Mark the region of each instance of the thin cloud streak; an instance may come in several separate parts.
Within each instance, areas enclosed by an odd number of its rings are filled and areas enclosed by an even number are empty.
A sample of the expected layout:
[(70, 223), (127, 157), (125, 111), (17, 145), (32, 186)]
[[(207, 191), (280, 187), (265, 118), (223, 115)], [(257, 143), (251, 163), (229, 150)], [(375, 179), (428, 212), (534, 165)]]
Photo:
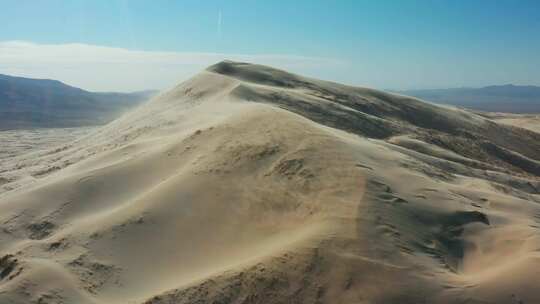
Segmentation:
[(217, 27), (218, 33), (218, 37), (221, 37), (222, 29), (222, 14), (221, 9), (218, 13), (218, 20)]
[(270, 65), (299, 72), (306, 70), (340, 66), (343, 62), (333, 59), (314, 57), (274, 54), (232, 54), (197, 52), (179, 52), (145, 51), (77, 43), (59, 44), (40, 44), (24, 41), (5, 41), (0, 43), (0, 73), (28, 77), (57, 79), (72, 85), (91, 90), (102, 91), (130, 91), (154, 88), (161, 89), (172, 86), (210, 65), (225, 59), (252, 62)]

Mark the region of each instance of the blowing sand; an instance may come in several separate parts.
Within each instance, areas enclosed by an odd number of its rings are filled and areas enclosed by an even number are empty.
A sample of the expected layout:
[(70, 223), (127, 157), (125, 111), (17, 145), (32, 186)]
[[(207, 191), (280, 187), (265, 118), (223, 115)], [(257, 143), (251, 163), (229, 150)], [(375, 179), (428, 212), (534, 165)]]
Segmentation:
[[(538, 133), (508, 126), (466, 111), (427, 104), (415, 99), (309, 79), (258, 65), (224, 62), (210, 68), (110, 124), (78, 140), (33, 157), (8, 164), (10, 174), (29, 175), (6, 184), (0, 196), (0, 303), (428, 303), (540, 303), (540, 199)], [(37, 165), (43, 174), (33, 174)]]

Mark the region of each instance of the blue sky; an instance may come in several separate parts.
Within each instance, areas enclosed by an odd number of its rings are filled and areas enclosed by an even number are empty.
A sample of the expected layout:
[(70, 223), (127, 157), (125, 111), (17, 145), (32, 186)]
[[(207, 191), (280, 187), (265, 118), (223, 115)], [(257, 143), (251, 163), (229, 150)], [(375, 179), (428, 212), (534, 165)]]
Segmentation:
[(9, 1), (1, 0), (0, 21), (0, 73), (59, 79), (71, 84), (94, 90), (131, 90), (168, 87), (196, 72), (214, 61), (226, 58), (261, 62), (311, 76), (358, 85), (392, 89), (476, 86), (507, 83), (540, 85), (540, 1), (480, 1), (405, 0), (383, 1), (258, 1), (254, 0), (234, 1), (98, 1)]

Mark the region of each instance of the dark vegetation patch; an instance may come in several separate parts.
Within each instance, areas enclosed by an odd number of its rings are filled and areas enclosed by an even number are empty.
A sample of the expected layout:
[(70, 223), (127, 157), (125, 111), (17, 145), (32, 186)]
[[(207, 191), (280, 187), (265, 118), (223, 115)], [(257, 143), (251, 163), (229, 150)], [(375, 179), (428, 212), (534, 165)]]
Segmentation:
[(47, 221), (40, 221), (42, 222), (33, 223), (27, 226), (27, 230), (29, 234), (29, 238), (32, 239), (36, 240), (40, 240), (45, 238), (52, 234), (53, 230), (57, 227), (51, 222)]
[(7, 277), (7, 280), (11, 280), (22, 272), (22, 267), (19, 267), (19, 263), (17, 258), (16, 258), (11, 254), (7, 254), (0, 258), (0, 281), (6, 279)]

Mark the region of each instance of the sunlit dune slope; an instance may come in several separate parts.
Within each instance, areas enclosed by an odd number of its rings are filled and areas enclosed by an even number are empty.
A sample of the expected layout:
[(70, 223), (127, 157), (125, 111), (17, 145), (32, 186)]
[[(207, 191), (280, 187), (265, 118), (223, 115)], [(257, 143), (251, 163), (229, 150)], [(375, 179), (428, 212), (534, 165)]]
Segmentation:
[(110, 124), (74, 142), (46, 152), (19, 157), (1, 167), (5, 180), (0, 199), (0, 303), (399, 303), (539, 303), (540, 259), (540, 133), (503, 124), (467, 111), (425, 103), (417, 99), (306, 78), (263, 66), (225, 61), (211, 67)]

